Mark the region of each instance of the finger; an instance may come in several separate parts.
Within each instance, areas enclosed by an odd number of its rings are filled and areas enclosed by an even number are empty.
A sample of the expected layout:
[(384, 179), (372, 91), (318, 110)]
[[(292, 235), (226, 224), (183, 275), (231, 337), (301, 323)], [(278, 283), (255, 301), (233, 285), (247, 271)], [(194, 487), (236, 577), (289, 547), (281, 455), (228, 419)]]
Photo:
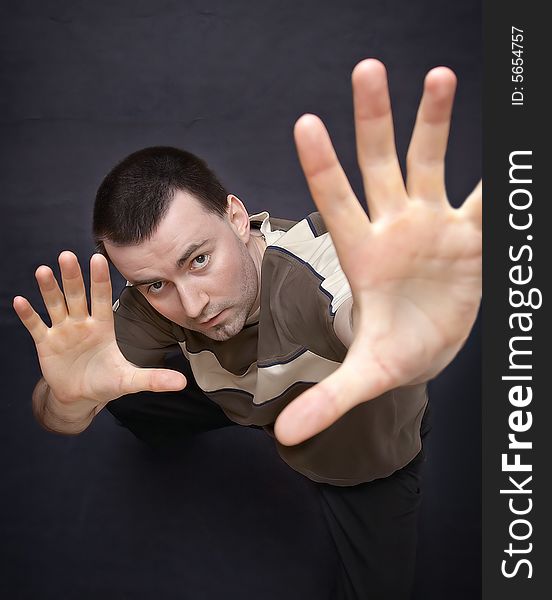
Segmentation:
[(84, 319), (88, 317), (88, 308), (84, 283), (79, 263), (77, 257), (71, 251), (65, 251), (60, 254), (58, 261), (61, 269), (63, 288), (69, 315), (75, 319)]
[(164, 392), (169, 391), (178, 391), (183, 389), (187, 384), (186, 377), (180, 372), (168, 369), (157, 369), (133, 368), (128, 374), (124, 387), (125, 387), (124, 394), (135, 393), (142, 391)]
[(67, 308), (63, 294), (52, 271), (48, 266), (42, 265), (36, 270), (35, 275), (43, 299), (53, 327), (59, 324), (67, 317)]
[(385, 214), (391, 214), (405, 207), (407, 200), (407, 196), (395, 146), (392, 113), (385, 67), (379, 60), (368, 59), (361, 62), (354, 68), (352, 76), (357, 154), (367, 200), (370, 218), (373, 222)]
[(48, 332), (48, 328), (26, 299), (20, 296), (16, 296), (13, 300), (13, 307), (19, 318), (31, 335), (36, 345), (38, 345), (44, 339)]
[(479, 182), (460, 208), (458, 209), (460, 213), (473, 222), (478, 229), (482, 229), (482, 179)]
[(105, 257), (98, 253), (92, 256), (90, 261), (91, 295), (91, 313), (93, 318), (102, 321), (113, 321), (112, 296), (112, 289), (109, 271), (108, 263)]
[(453, 71), (445, 67), (437, 67), (427, 74), (424, 84), (424, 91), (417, 115), (416, 121), (407, 156), (407, 188), (409, 196), (443, 204), (447, 202), (445, 184), (445, 157), (449, 134), (452, 109), (456, 85), (456, 77)]
[(321, 120), (315, 115), (305, 114), (295, 123), (294, 134), (299, 158), (313, 199), (327, 227), (340, 258), (354, 249), (356, 239), (364, 233), (369, 224), (367, 215), (357, 199), (339, 162), (327, 131)]

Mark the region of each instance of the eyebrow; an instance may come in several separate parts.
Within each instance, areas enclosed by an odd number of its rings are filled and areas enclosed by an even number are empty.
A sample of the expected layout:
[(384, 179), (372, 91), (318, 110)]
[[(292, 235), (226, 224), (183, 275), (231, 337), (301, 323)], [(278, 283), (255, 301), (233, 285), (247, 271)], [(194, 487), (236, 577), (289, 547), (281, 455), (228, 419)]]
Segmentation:
[[(191, 255), (208, 242), (211, 240), (207, 239), (202, 241), (190, 244), (186, 249), (181, 256), (176, 262), (176, 267), (180, 268), (187, 262)], [(161, 277), (157, 277), (153, 278), (149, 278), (145, 280), (129, 281), (130, 285), (133, 287), (137, 287), (154, 283), (164, 279)]]

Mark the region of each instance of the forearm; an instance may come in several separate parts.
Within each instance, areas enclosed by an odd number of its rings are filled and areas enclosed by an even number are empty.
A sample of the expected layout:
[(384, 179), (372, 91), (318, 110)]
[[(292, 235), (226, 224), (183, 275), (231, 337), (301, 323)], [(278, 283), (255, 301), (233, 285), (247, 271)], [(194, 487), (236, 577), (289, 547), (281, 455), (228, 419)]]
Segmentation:
[(70, 403), (61, 403), (53, 394), (46, 381), (42, 377), (35, 387), (32, 397), (33, 414), (41, 426), (48, 431), (69, 435), (75, 435), (80, 433), (88, 427), (100, 409), (96, 403), (85, 399)]

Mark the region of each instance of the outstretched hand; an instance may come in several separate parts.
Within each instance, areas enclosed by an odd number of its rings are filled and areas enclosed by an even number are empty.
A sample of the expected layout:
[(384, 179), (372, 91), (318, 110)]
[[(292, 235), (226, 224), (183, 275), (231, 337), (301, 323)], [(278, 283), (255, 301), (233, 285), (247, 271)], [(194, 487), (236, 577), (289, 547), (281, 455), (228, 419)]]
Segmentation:
[(20, 296), (14, 298), (13, 307), (34, 340), (43, 376), (57, 400), (68, 407), (78, 404), (84, 404), (97, 412), (108, 402), (123, 395), (145, 390), (156, 391), (172, 391), (182, 389), (186, 384), (186, 378), (178, 372), (166, 369), (143, 369), (137, 367), (125, 359), (116, 342), (112, 306), (112, 291), (107, 258), (98, 254), (93, 255), (90, 262), (91, 280), (91, 309), (89, 313), (83, 277), (77, 258), (72, 252), (66, 251), (60, 254), (59, 258), (63, 287), (62, 292), (50, 267), (42, 265), (37, 269), (35, 274), (51, 323), (49, 328), (26, 299)]
[(300, 161), (314, 201), (328, 229), (353, 295), (353, 340), (343, 364), (331, 375), (299, 396), (282, 411), (275, 424), (275, 436), (284, 445), (297, 444), (324, 430), (355, 406), (397, 387), (424, 382), (436, 376), (454, 357), (465, 342), (476, 318), (481, 296), (481, 217), (482, 187), (481, 180), (459, 209), (450, 206), (446, 193), (444, 163), (456, 82), (455, 74), (447, 67), (437, 67), (426, 75), (423, 94), (407, 156), (407, 177), (405, 186), (396, 152), (391, 109), (385, 67), (377, 60), (369, 59), (357, 64), (352, 75), (357, 153), (367, 201), (369, 217), (355, 196), (337, 158), (327, 131), (318, 117), (308, 114), (297, 120), (294, 133)]

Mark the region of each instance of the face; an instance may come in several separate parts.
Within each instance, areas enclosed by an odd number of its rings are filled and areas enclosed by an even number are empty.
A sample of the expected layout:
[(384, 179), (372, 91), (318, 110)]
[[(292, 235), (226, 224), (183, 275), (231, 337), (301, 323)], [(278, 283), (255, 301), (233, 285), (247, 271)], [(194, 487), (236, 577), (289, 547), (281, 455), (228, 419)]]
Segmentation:
[(115, 266), (125, 279), (135, 286), (155, 309), (170, 320), (188, 329), (200, 332), (212, 339), (222, 341), (229, 339), (241, 330), (258, 299), (259, 283), (258, 269), (252, 256), (248, 214), (243, 205), (235, 196), (228, 196), (228, 209), (225, 218), (205, 211), (197, 200), (185, 192), (178, 191), (166, 214), (150, 239), (138, 245), (128, 246), (116, 246), (104, 241), (107, 253)]

